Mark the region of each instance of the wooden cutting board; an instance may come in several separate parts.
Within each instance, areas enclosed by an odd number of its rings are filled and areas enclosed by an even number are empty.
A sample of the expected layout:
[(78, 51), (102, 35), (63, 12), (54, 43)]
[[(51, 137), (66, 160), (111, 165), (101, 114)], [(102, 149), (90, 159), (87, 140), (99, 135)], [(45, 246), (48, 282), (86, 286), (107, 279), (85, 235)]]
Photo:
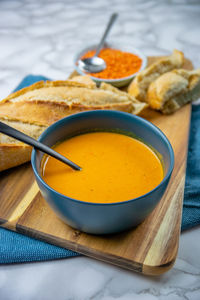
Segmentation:
[[(46, 203), (40, 193), (33, 174), (30, 163), (2, 172), (0, 178), (0, 225), (5, 228), (30, 236), (55, 245), (63, 247), (106, 262), (114, 264), (118, 266), (150, 275), (157, 275), (165, 272), (171, 268), (175, 261), (178, 249), (180, 230), (182, 211), (182, 205), (185, 177), (185, 172), (188, 142), (188, 136), (190, 123), (191, 105), (187, 105), (174, 114), (168, 116), (149, 110), (142, 116), (149, 120), (159, 127), (167, 136), (171, 143), (175, 153), (175, 166), (170, 183), (166, 192), (160, 202), (148, 218), (140, 225), (136, 228), (119, 234), (104, 236), (98, 236), (86, 234), (73, 229), (60, 220)], [(192, 69), (192, 63), (186, 59), (184, 68)], [(157, 58), (149, 58), (150, 63)]]

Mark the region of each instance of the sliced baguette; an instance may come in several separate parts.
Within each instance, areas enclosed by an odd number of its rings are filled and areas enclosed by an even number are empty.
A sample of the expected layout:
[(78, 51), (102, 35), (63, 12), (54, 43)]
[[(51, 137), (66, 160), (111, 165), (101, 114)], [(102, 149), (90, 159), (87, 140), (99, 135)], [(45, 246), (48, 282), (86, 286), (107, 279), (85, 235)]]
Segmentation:
[(200, 96), (200, 69), (189, 71), (183, 69), (179, 69), (164, 74), (152, 83), (150, 85), (147, 94), (147, 101), (150, 106), (154, 109), (159, 110), (165, 114), (169, 114), (172, 113), (184, 105), (190, 102), (197, 100)]
[[(0, 120), (12, 126), (37, 139), (46, 127), (58, 120), (73, 113), (89, 110), (105, 109), (118, 110), (136, 114), (140, 113), (147, 105), (138, 101), (133, 97), (124, 92), (121, 92), (116, 89), (112, 89), (109, 85), (103, 85), (98, 89), (94, 82), (87, 76), (77, 76), (71, 80), (61, 81), (55, 81), (39, 82), (16, 92), (10, 95), (0, 102)], [(0, 133), (0, 171), (20, 164), (30, 160), (31, 147), (25, 145)]]
[(184, 60), (184, 54), (180, 51), (176, 50), (175, 49), (171, 55), (163, 58), (157, 61), (139, 73), (134, 79), (129, 86), (128, 91), (129, 94), (135, 97), (139, 100), (145, 102), (146, 102), (146, 95), (149, 85), (161, 75), (167, 72), (177, 68), (181, 68), (183, 66)]

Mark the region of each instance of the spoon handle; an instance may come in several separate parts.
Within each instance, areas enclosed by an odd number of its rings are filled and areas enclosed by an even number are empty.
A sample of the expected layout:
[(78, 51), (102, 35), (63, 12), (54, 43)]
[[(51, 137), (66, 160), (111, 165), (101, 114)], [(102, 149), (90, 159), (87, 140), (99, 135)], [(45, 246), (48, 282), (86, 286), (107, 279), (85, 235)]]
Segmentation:
[(117, 13), (113, 13), (110, 18), (109, 22), (104, 33), (98, 46), (97, 47), (96, 52), (94, 56), (98, 56), (99, 53), (101, 49), (108, 34), (118, 15)]
[(44, 144), (21, 132), (13, 128), (2, 122), (0, 122), (0, 132), (4, 134), (14, 138), (27, 144), (34, 147), (35, 148), (59, 160), (68, 165), (75, 170), (81, 170), (81, 168), (77, 165), (68, 159), (52, 149)]

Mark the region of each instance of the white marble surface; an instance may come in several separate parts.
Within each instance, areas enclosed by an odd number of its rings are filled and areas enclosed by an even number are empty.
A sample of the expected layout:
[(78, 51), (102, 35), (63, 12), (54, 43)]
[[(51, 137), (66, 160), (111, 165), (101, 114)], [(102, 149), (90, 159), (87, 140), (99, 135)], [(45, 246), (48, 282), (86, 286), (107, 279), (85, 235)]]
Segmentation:
[[(130, 44), (143, 50), (146, 55), (157, 55), (166, 54), (174, 48), (182, 50), (193, 62), (196, 67), (200, 65), (200, 2), (192, 0), (160, 1), (153, 0), (145, 1), (118, 0), (78, 1), (56, 1), (0, 0), (0, 98), (5, 97), (19, 82), (28, 73), (45, 75), (54, 79), (65, 79), (73, 69), (73, 55), (86, 44), (96, 43), (103, 30), (102, 26), (113, 11), (119, 12), (120, 16), (110, 36), (110, 41)], [(200, 228), (198, 227), (182, 234), (180, 238), (180, 246), (177, 260), (174, 268), (167, 273), (159, 277), (147, 277), (84, 257), (73, 258), (50, 262), (32, 263), (0, 266), (0, 300), (35, 300), (98, 299), (110, 300), (114, 299), (127, 300), (131, 299), (152, 300), (161, 299), (179, 300), (183, 299), (200, 300)]]

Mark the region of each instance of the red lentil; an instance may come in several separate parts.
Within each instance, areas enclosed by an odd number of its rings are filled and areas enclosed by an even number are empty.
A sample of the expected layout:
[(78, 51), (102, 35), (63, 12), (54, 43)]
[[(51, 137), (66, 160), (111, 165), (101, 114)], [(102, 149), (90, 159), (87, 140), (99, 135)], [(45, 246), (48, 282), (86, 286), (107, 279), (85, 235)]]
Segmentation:
[[(137, 72), (140, 68), (142, 63), (142, 59), (135, 54), (130, 53), (128, 52), (124, 52), (120, 50), (109, 48), (105, 48), (100, 51), (100, 52), (98, 56), (103, 59), (106, 63), (107, 67), (102, 71), (98, 73), (88, 73), (92, 76), (103, 79), (118, 79), (122, 78), (127, 77)], [(90, 50), (81, 57), (82, 59), (91, 57), (95, 54), (95, 50)]]

